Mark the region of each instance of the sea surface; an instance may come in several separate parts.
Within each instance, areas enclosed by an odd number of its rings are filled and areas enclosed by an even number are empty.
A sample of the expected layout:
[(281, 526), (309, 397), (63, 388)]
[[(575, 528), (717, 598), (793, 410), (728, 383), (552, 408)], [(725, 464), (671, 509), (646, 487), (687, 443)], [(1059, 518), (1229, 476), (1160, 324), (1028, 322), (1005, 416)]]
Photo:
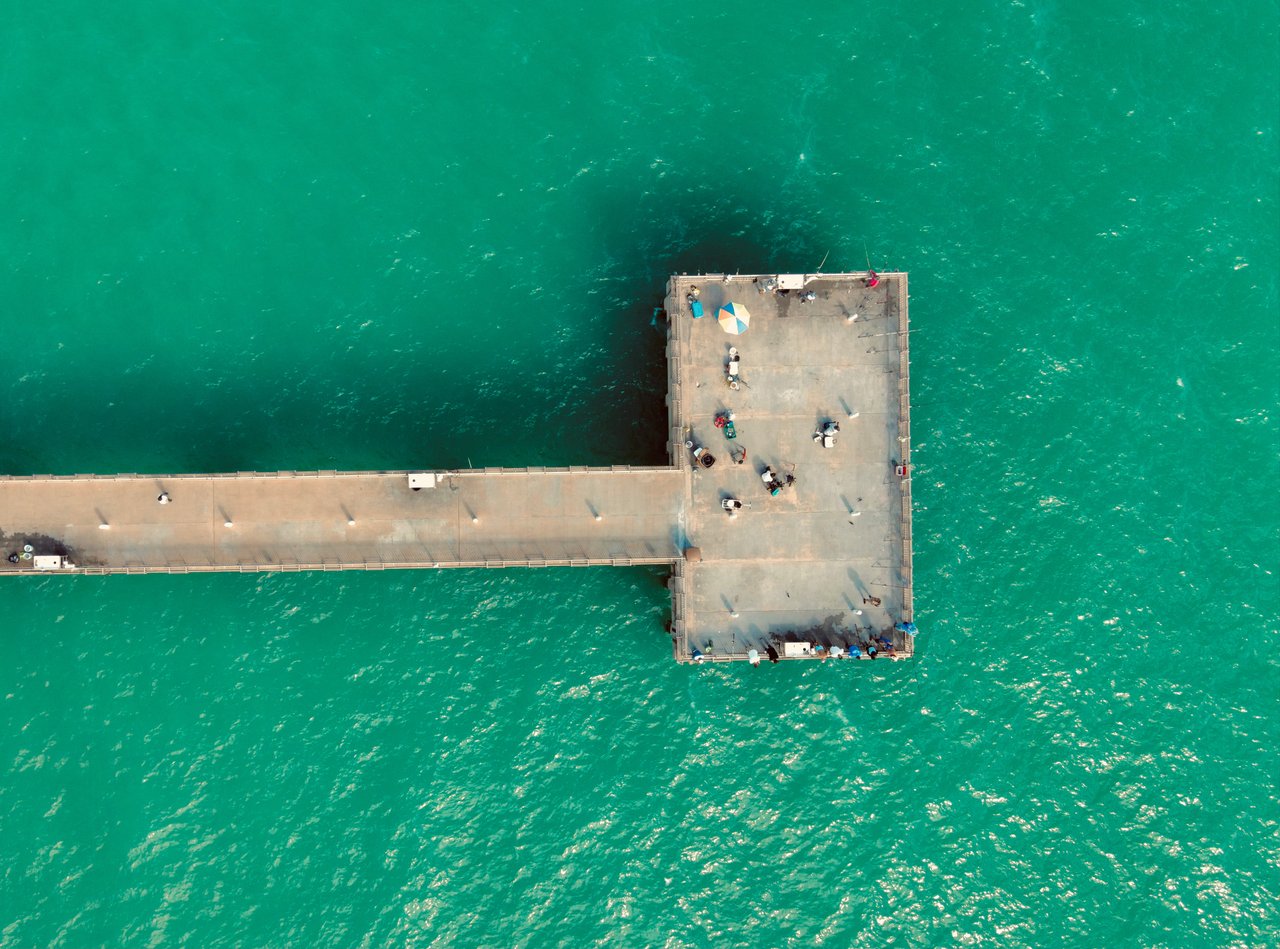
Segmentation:
[(830, 3), (563, 2), (500, 6), (402, 1), (1, 2), (0, 116), (0, 471), (13, 474), (663, 462), (663, 340), (651, 322), (669, 272), (897, 268), (911, 272), (917, 658), (913, 661), (687, 668), (671, 662), (663, 573), (647, 569), (49, 579), (0, 582), (0, 947), (943, 947), (1259, 947), (1280, 945), (1280, 43), (1275, 0)]

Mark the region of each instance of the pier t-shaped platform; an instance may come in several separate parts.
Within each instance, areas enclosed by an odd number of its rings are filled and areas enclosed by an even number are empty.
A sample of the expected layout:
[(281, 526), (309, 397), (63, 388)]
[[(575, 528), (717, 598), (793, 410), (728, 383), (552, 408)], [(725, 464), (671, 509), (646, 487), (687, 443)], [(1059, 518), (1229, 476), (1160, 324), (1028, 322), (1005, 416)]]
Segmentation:
[[(907, 275), (883, 274), (875, 286), (861, 273), (836, 275), (684, 276), (671, 278), (667, 293), (670, 450), (669, 466), (373, 472), (245, 472), (209, 475), (29, 475), (0, 477), (0, 573), (19, 575), (669, 564), (672, 570), (672, 643), (677, 660), (716, 661), (769, 655), (804, 658), (863, 650), (880, 638), (879, 655), (910, 656), (913, 641), (895, 627), (912, 619)], [(840, 426), (829, 445), (813, 437), (831, 422)], [(746, 326), (742, 325), (717, 316), (731, 302)], [(785, 486), (771, 492), (761, 478), (771, 470)], [(731, 346), (738, 356), (736, 377), (727, 374)], [(715, 423), (733, 412), (731, 427)]]
[[(671, 279), (666, 303), (673, 331), (668, 345), (672, 457), (690, 474), (684, 526), (697, 554), (677, 566), (673, 579), (676, 658), (740, 658), (751, 649), (821, 655), (826, 649), (861, 646), (883, 635), (892, 645), (879, 654), (910, 655), (914, 642), (894, 626), (912, 619), (907, 275), (882, 275), (874, 287), (864, 274), (772, 276), (682, 276)], [(749, 329), (739, 337), (725, 332), (715, 314), (731, 301), (750, 312)], [(707, 447), (718, 461), (704, 469), (686, 446)], [(761, 477), (768, 469), (792, 484), (773, 494)], [(840, 426), (828, 448), (818, 435), (831, 423)], [(746, 506), (732, 517), (723, 508), (725, 499), (741, 500)], [(734, 439), (714, 422), (732, 412)], [(736, 384), (726, 373), (733, 349), (739, 359)]]

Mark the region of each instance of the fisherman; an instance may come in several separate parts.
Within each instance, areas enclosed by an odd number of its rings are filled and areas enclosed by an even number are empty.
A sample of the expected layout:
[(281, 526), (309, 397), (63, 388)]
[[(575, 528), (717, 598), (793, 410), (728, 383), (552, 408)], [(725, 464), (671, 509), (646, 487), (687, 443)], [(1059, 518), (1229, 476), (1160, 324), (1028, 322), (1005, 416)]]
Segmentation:
[(879, 282), (878, 274), (873, 270), (869, 270), (866, 279), (866, 288), (873, 288), (877, 286)]
[(825, 448), (834, 448), (835, 436), (840, 432), (839, 423), (828, 420), (823, 427), (814, 433), (813, 440), (816, 443), (820, 443)]
[(775, 471), (771, 467), (767, 467), (761, 475), (761, 479), (764, 484), (765, 488), (771, 496), (776, 496), (780, 494), (782, 489), (782, 482), (778, 479)]
[(725, 368), (727, 385), (732, 389), (736, 390), (740, 389), (740, 361), (738, 349), (731, 347), (729, 351), (729, 358)]

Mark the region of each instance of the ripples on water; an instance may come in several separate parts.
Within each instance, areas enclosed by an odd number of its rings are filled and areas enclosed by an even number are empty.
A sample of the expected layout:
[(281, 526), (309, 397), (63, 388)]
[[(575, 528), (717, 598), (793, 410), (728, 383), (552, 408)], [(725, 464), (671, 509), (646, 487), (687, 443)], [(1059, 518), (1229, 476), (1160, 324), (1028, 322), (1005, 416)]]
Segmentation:
[(1246, 945), (1271, 943), (1277, 922), (1276, 698), (1275, 323), (1277, 65), (1250, 37), (1275, 35), (1274, 12), (1194, 7), (1139, 13), (1032, 6), (777, 17), (777, 9), (418, 14), (319, 8), (289, 22), (234, 4), (167, 23), (26, 12), (13, 31), (14, 146), (6, 159), (18, 211), (0, 225), (0, 298), (14, 319), (0, 353), (0, 469), (17, 472), (651, 462), (663, 455), (662, 339), (648, 324), (668, 271), (863, 266), (865, 255), (912, 271), (917, 601), (923, 633), (916, 662), (686, 670), (670, 663), (662, 576), (645, 570), (49, 580), (1, 586), (0, 946), (61, 945)]
[(945, 636), (915, 665), (836, 664), (695, 671), (672, 666), (660, 625), (667, 603), (656, 572), (599, 570), (348, 577), (226, 577), (39, 583), (23, 591), (18, 623), (36, 635), (11, 644), (5, 824), (23, 844), (6, 862), (10, 944), (56, 941), (55, 919), (72, 942), (581, 942), (942, 943), (987, 933), (1013, 944), (1037, 945), (1102, 929), (1119, 937), (1183, 930), (1185, 913), (1212, 909), (1213, 931), (1243, 938), (1272, 911), (1266, 895), (1275, 817), (1257, 786), (1268, 701), (1255, 694), (1248, 708), (1226, 708), (1218, 692), (1231, 675), (1168, 654), (1122, 659), (1100, 651), (1064, 658), (1028, 645), (1051, 631), (1045, 619), (997, 624), (1010, 649), (989, 640), (990, 628)]

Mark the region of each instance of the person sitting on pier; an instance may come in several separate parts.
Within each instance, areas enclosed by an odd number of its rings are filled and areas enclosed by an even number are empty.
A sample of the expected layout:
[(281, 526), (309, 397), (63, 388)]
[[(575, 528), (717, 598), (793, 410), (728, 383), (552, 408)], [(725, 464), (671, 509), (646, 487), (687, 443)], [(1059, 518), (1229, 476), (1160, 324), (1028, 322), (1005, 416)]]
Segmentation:
[(722, 430), (726, 438), (733, 441), (737, 436), (734, 411), (727, 411), (716, 414), (713, 424), (717, 428)]
[(873, 288), (877, 286), (879, 282), (879, 275), (873, 270), (869, 270), (866, 279), (866, 288)]
[(729, 358), (726, 365), (726, 374), (727, 380), (731, 387), (735, 387), (740, 381), (740, 358), (739, 353), (736, 347), (731, 347), (729, 351)]
[(825, 448), (830, 448), (834, 447), (835, 441), (835, 436), (840, 432), (839, 423), (829, 420), (813, 434), (813, 441), (820, 444)]

